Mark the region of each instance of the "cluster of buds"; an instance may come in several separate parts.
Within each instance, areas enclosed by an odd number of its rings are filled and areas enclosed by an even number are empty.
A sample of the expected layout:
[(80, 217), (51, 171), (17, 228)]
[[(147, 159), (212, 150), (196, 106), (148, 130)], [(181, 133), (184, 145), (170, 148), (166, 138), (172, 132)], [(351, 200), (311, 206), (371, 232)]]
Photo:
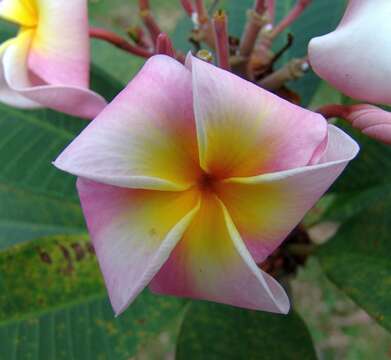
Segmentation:
[[(216, 57), (216, 64), (223, 69), (230, 71), (268, 90), (275, 92), (291, 101), (297, 102), (297, 98), (284, 88), (286, 82), (302, 77), (309, 67), (306, 57), (298, 59), (292, 59), (281, 68), (274, 71), (274, 64), (292, 44), (293, 38), (289, 33), (287, 44), (280, 51), (274, 52), (272, 48), (274, 40), (296, 20), (311, 2), (311, 0), (298, 0), (296, 4), (286, 16), (278, 23), (274, 25), (275, 9), (275, 0), (255, 0), (252, 8), (247, 11), (247, 21), (241, 39), (229, 35), (228, 30), (228, 17), (224, 11), (220, 10), (215, 11), (217, 4), (216, 0), (210, 9), (206, 8), (204, 0), (180, 0), (183, 8), (193, 25), (189, 40), (194, 47), (196, 56), (206, 61), (214, 62), (213, 51)], [(132, 42), (106, 30), (92, 28), (89, 34), (93, 37), (108, 41), (125, 51), (144, 58), (148, 58), (156, 54), (164, 54), (175, 58), (181, 62), (185, 63), (185, 57), (183, 53), (175, 49), (168, 35), (162, 31), (152, 11), (148, 0), (139, 0), (139, 13), (146, 31), (141, 28), (135, 28), (128, 32)]]

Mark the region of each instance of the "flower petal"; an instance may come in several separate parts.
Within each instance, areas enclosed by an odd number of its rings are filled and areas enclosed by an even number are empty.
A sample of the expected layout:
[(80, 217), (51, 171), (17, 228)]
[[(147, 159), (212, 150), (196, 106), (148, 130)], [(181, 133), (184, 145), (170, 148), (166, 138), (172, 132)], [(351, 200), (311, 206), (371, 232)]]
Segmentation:
[(74, 0), (70, 1), (58, 0), (36, 0), (37, 7), (39, 14), (39, 20), (29, 54), (29, 68), (37, 75), (47, 83), (53, 85), (65, 85), (85, 88), (89, 88), (89, 73), (90, 51), (87, 5), (87, 0)]
[(271, 277), (258, 268), (242, 241), (228, 213), (221, 202), (212, 194), (204, 194), (200, 210), (167, 261), (151, 282), (151, 290), (158, 293), (208, 300), (251, 309), (282, 313), (287, 313), (289, 309), (289, 300), (283, 288)]
[(391, 112), (386, 111), (378, 107), (364, 104), (355, 105), (349, 106), (349, 110), (344, 117), (348, 121), (352, 124), (352, 126), (362, 131), (366, 135), (373, 138), (386, 144), (391, 145)]
[(167, 259), (171, 251), (179, 240), (198, 209), (198, 195), (195, 191), (179, 192), (181, 193), (126, 189), (97, 183), (79, 178), (78, 183), (78, 188), (83, 210), (99, 262), (109, 293), (112, 305), (117, 315), (122, 312), (145, 287)]
[[(4, 52), (5, 52), (9, 45), (10, 45), (17, 40), (15, 38), (8, 40), (0, 45), (0, 100), (1, 102), (14, 107), (29, 109), (39, 108), (43, 106), (21, 95), (15, 91), (10, 88), (5, 78), (3, 63)], [(23, 71), (26, 72), (25, 68)]]
[(188, 66), (192, 68), (193, 82), (194, 108), (196, 120), (201, 166), (205, 171), (210, 172), (222, 178), (232, 176), (252, 176), (267, 172), (276, 171), (307, 165), (311, 160), (315, 151), (324, 140), (327, 135), (327, 123), (322, 116), (294, 105), (230, 73), (198, 59), (187, 57), (192, 62)]
[(329, 125), (329, 141), (326, 151), (317, 165), (309, 166), (285, 171), (246, 178), (234, 178), (228, 179), (218, 185), (216, 189), (218, 195), (229, 211), (234, 222), (256, 262), (260, 263), (268, 257), (280, 244), (294, 227), (299, 223), (306, 213), (316, 202), (336, 179), (347, 165), (356, 155), (359, 149), (357, 144), (347, 135), (333, 125)]
[(370, 1), (366, 0), (350, 0), (344, 16), (336, 30), (326, 35), (312, 39), (309, 45), (309, 58), (314, 71), (320, 76), (345, 94), (357, 99), (378, 103), (391, 104), (391, 87), (390, 83), (391, 75), (391, 47), (388, 37), (391, 32), (391, 24), (389, 20), (391, 15), (391, 2), (387, 0)]
[(0, 18), (13, 22), (26, 27), (31, 27), (37, 25), (37, 14), (35, 2), (32, 0), (0, 0)]
[(168, 190), (182, 190), (191, 186), (194, 182), (198, 167), (198, 159), (195, 130), (192, 108), (191, 79), (189, 71), (177, 61), (167, 56), (159, 55), (148, 60), (142, 70), (120, 94), (112, 102), (55, 161), (56, 166), (73, 174), (108, 184), (133, 188)]
[[(94, 118), (107, 104), (103, 97), (87, 89), (75, 86), (43, 85), (35, 86), (32, 84), (29, 71), (27, 67), (27, 59), (30, 45), (34, 34), (34, 30), (23, 30), (19, 34), (4, 50), (2, 61), (5, 81), (9, 88), (23, 97), (30, 99), (33, 103), (72, 115), (87, 118)], [(18, 102), (14, 105), (18, 106)]]

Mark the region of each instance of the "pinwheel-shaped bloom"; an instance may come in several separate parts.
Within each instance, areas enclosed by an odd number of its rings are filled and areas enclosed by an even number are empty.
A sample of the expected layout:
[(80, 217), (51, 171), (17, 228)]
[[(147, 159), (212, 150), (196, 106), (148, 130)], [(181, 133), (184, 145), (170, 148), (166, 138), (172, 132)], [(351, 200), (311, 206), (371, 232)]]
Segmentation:
[(102, 97), (89, 90), (89, 42), (87, 8), (87, 0), (0, 0), (0, 18), (18, 24), (19, 28), (17, 36), (0, 45), (0, 101), (15, 107), (28, 108), (46, 107), (77, 116), (88, 118), (93, 118), (103, 109), (106, 103)]
[(150, 59), (136, 77), (54, 162), (57, 167), (78, 176), (78, 189), (86, 220), (115, 311), (120, 314), (148, 283), (154, 292), (209, 300), (252, 309), (286, 313), (289, 307), (289, 301), (283, 289), (276, 281), (257, 266), (277, 247), (357, 153), (358, 147), (352, 139), (334, 126), (328, 126), (323, 117), (289, 103), (232, 74), (200, 60), (188, 57), (186, 67), (162, 54)]
[[(391, 104), (391, 43), (390, 39), (391, 31), (391, 0), (350, 0), (345, 13), (337, 29), (329, 34), (312, 39), (309, 45), (309, 58), (314, 71), (322, 78), (329, 82), (339, 90), (345, 94), (356, 99), (381, 104)], [(350, 107), (344, 117), (364, 133), (380, 141), (391, 144), (391, 114), (373, 106), (367, 105), (361, 105), (357, 107)]]

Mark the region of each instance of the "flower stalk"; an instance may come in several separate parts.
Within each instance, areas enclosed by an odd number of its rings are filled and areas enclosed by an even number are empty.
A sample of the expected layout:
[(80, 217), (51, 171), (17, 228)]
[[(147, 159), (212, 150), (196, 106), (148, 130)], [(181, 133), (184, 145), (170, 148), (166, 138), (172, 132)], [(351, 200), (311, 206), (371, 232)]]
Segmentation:
[(150, 9), (149, 0), (139, 0), (139, 4), (140, 16), (144, 24), (150, 35), (153, 44), (156, 44), (157, 39), (160, 33), (162, 32)]
[(139, 26), (135, 26), (127, 29), (127, 33), (131, 40), (135, 42), (135, 44), (141, 47), (146, 49), (150, 49), (151, 45), (147, 38), (146, 37), (144, 30), (140, 27)]
[(272, 91), (277, 90), (284, 86), (286, 82), (297, 79), (303, 76), (309, 67), (307, 59), (293, 59), (290, 61), (280, 69), (267, 76), (257, 83), (263, 88)]
[(213, 23), (214, 35), (216, 49), (218, 65), (222, 68), (226, 70), (230, 70), (230, 64), (229, 43), (227, 27), (227, 17), (224, 11), (219, 11), (214, 15), (212, 23)]
[(265, 14), (266, 8), (265, 0), (256, 0), (253, 9), (249, 9), (247, 16), (248, 16), (248, 21), (244, 33), (240, 42), (240, 46), (239, 51), (240, 55), (246, 58), (253, 52), (258, 35), (263, 26), (267, 24), (269, 21), (267, 14)]
[(181, 4), (183, 8), (187, 15), (191, 18), (194, 12), (193, 6), (190, 0), (181, 0)]
[(107, 42), (122, 50), (134, 55), (145, 58), (148, 58), (153, 55), (150, 51), (142, 47), (132, 44), (125, 39), (115, 33), (105, 29), (93, 27), (91, 27), (89, 31), (90, 37), (102, 40)]
[(175, 51), (173, 47), (173, 45), (170, 39), (166, 33), (160, 33), (157, 39), (156, 44), (156, 48), (155, 53), (158, 54), (162, 54), (175, 58)]
[(309, 5), (311, 4), (312, 0), (298, 0), (294, 7), (291, 10), (286, 16), (286, 17), (281, 20), (281, 22), (274, 27), (270, 34), (270, 39), (274, 39), (294, 22), (298, 19), (298, 18)]

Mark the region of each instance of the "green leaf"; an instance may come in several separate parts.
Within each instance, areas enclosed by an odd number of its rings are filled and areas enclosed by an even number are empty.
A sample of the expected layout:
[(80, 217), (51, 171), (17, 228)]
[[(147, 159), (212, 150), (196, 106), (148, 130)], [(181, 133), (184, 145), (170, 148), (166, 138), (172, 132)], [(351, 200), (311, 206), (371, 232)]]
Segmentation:
[[(49, 110), (30, 111), (13, 108), (0, 104), (0, 161), (2, 165), (0, 169), (0, 250), (12, 245), (39, 237), (54, 234), (76, 233), (84, 231), (85, 227), (75, 189), (75, 178), (56, 169), (51, 163), (89, 122)], [(121, 90), (121, 85), (96, 66), (92, 67), (92, 86), (94, 90), (106, 96), (109, 101)]]
[(86, 122), (68, 117), (51, 111), (36, 111), (32, 112), (20, 110), (0, 105), (0, 161), (2, 165), (0, 169), (0, 232), (0, 250), (19, 242), (50, 234), (76, 232), (84, 229), (83, 221), (75, 190), (75, 181), (72, 177), (61, 172), (54, 168), (51, 163), (56, 157), (84, 126)]
[[(279, 40), (276, 44), (277, 49), (283, 45), (285, 36), (288, 32), (292, 33), (294, 37), (294, 42), (291, 48), (285, 54), (282, 59), (283, 63), (292, 58), (306, 56), (309, 41), (314, 37), (323, 35), (335, 29), (342, 16), (345, 6), (345, 2), (340, 0), (330, 0), (326, 1), (313, 1), (293, 24), (284, 33), (280, 35)], [(311, 71), (300, 79), (289, 84), (289, 87), (296, 91), (301, 95), (302, 105), (306, 106), (310, 103), (313, 96), (320, 84), (320, 79)], [(287, 0), (285, 1), (276, 1), (277, 6), (276, 10), (277, 19), (280, 19), (287, 14), (297, 1), (293, 0)]]
[(391, 262), (389, 254), (391, 253), (391, 224), (389, 216), (391, 209), (391, 183), (371, 189), (370, 197), (365, 199), (366, 207), (360, 211), (356, 211), (349, 221), (345, 223), (334, 238), (320, 248), (317, 255), (325, 272), (331, 280), (384, 327), (391, 331), (391, 310), (390, 306), (391, 300)]
[(368, 189), (380, 185), (386, 185), (391, 183), (391, 147), (382, 144), (362, 134), (358, 131), (353, 129), (343, 121), (339, 121), (338, 126), (350, 134), (360, 145), (360, 153), (349, 165), (342, 175), (335, 184), (332, 189), (333, 192), (341, 193), (354, 192), (352, 191), (360, 192), (364, 189)]
[(177, 360), (207, 359), (222, 359), (227, 360), (250, 359), (277, 359), (282, 360), (287, 359), (317, 359), (310, 335), (304, 323), (296, 313), (292, 312), (288, 315), (279, 315), (262, 312), (252, 311), (206, 302), (193, 302), (185, 316), (180, 333), (177, 348)]
[(120, 316), (116, 319), (108, 302), (101, 275), (96, 262), (95, 256), (86, 236), (59, 236), (43, 239), (14, 247), (0, 254), (0, 342), (1, 354), (7, 359), (79, 359), (83, 360), (94, 359), (130, 359), (148, 339), (164, 330), (182, 311), (184, 304), (182, 300), (151, 295), (146, 291)]

